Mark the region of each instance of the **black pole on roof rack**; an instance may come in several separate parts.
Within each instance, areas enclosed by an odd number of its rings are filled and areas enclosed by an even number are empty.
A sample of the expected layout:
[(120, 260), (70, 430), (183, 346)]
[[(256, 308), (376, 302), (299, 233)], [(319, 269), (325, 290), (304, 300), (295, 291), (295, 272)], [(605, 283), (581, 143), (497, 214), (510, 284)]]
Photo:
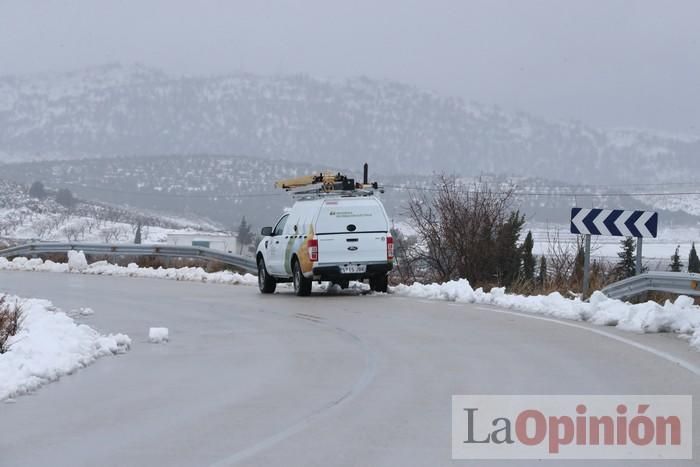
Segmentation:
[(368, 163), (364, 163), (363, 172), (363, 184), (366, 185), (368, 184)]

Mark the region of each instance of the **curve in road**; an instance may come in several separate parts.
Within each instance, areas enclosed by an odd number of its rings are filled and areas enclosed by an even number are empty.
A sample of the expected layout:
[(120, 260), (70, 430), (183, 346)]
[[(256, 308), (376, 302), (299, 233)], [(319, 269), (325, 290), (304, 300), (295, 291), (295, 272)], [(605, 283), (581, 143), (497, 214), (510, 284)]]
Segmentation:
[[(319, 294), (303, 299), (286, 292), (263, 297), (252, 287), (67, 274), (0, 272), (0, 290), (50, 299), (64, 311), (90, 305), (97, 312), (85, 320), (103, 332), (126, 332), (135, 342), (127, 355), (99, 360), (95, 365), (0, 407), (4, 426), (11, 426), (0, 438), (0, 465), (120, 465), (279, 465), (292, 466), (461, 465), (451, 459), (451, 395), (460, 394), (700, 394), (700, 357), (681, 341), (666, 335), (635, 335), (622, 332), (480, 306), (421, 301), (381, 295), (357, 296)], [(164, 346), (146, 343), (149, 326), (169, 326), (172, 341)], [(589, 465), (631, 465), (624, 461), (597, 461)], [(510, 462), (502, 465), (542, 465), (538, 462)], [(648, 460), (633, 465), (669, 465)], [(672, 465), (697, 465), (692, 461), (678, 461)]]

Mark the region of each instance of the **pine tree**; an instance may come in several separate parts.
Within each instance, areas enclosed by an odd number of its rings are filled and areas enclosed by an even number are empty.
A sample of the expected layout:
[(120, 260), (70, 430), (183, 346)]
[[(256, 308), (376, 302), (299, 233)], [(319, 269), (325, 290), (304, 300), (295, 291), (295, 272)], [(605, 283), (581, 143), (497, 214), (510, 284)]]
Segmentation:
[(700, 260), (698, 257), (695, 246), (695, 243), (693, 242), (690, 252), (688, 262), (688, 272), (695, 273), (700, 273)]
[(534, 278), (535, 264), (535, 259), (532, 253), (534, 245), (533, 237), (531, 231), (529, 231), (523, 243), (522, 248), (522, 270), (524, 279), (528, 280), (532, 280)]
[(683, 268), (683, 264), (680, 260), (679, 251), (679, 246), (677, 246), (674, 253), (671, 257), (671, 262), (669, 265), (671, 272), (681, 272), (682, 268)]
[(41, 199), (45, 199), (47, 195), (43, 183), (39, 181), (35, 181), (31, 186), (29, 191), (29, 195), (34, 198)]
[(621, 241), (622, 251), (618, 253), (619, 260), (615, 268), (615, 273), (618, 280), (634, 276), (636, 271), (636, 262), (635, 258), (636, 242), (633, 237), (628, 237)]
[(237, 233), (237, 240), (240, 246), (239, 254), (242, 254), (243, 249), (246, 245), (250, 244), (253, 239), (253, 235), (251, 231), (251, 227), (246, 221), (245, 216), (243, 216), (238, 228)]
[(547, 275), (547, 263), (546, 258), (543, 254), (540, 258), (539, 271), (537, 279), (537, 281), (540, 285), (544, 285), (546, 283)]

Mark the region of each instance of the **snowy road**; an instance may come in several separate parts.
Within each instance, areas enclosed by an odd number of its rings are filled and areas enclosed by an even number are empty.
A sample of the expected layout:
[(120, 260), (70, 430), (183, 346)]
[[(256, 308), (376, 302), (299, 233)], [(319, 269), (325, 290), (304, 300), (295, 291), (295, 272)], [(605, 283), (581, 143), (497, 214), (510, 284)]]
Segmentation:
[[(451, 395), (458, 394), (691, 394), (700, 401), (700, 355), (679, 339), (666, 335), (636, 335), (605, 328), (544, 320), (474, 305), (420, 301), (387, 296), (344, 296), (323, 294), (301, 299), (288, 293), (262, 296), (252, 287), (160, 280), (43, 273), (0, 272), (0, 290), (27, 297), (47, 298), (65, 310), (89, 306), (96, 314), (79, 318), (102, 332), (126, 332), (133, 340), (132, 349), (125, 355), (100, 360), (90, 367), (10, 403), (0, 403), (0, 466), (200, 466), (219, 465), (292, 466), (422, 466), (451, 465)], [(148, 344), (148, 327), (161, 326), (170, 328), (169, 344)], [(632, 462), (597, 461), (590, 465), (697, 465), (692, 462)], [(536, 461), (509, 461), (503, 465), (543, 465)], [(696, 433), (693, 452), (700, 448)], [(474, 464), (454, 460), (455, 465)], [(478, 465), (501, 465), (479, 461)]]

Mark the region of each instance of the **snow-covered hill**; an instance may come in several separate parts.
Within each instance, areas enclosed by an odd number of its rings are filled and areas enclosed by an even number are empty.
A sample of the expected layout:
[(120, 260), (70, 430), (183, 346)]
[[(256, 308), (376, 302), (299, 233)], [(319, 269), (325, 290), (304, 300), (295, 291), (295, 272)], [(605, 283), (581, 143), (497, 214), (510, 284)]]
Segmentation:
[(687, 173), (700, 169), (700, 138), (676, 137), (633, 130), (606, 132), (575, 123), (554, 123), (523, 113), (513, 113), (456, 98), (444, 97), (403, 84), (360, 78), (342, 82), (321, 81), (304, 76), (260, 76), (245, 74), (203, 77), (179, 77), (143, 67), (111, 65), (71, 73), (0, 77), (0, 160), (15, 160), (170, 154), (242, 154), (258, 157), (263, 156), (297, 162), (346, 166), (369, 159), (379, 171), (427, 174), (440, 170), (464, 174), (502, 173), (542, 177), (580, 183), (649, 180), (687, 180)]
[(100, 203), (77, 200), (74, 206), (67, 207), (56, 202), (51, 192), (45, 199), (37, 199), (28, 195), (26, 186), (6, 181), (0, 180), (0, 240), (5, 239), (4, 243), (17, 241), (38, 240), (106, 242), (132, 242), (138, 225), (142, 226), (141, 235), (144, 243), (165, 241), (168, 233), (189, 232), (214, 229), (212, 225), (196, 226), (185, 222), (137, 212)]

